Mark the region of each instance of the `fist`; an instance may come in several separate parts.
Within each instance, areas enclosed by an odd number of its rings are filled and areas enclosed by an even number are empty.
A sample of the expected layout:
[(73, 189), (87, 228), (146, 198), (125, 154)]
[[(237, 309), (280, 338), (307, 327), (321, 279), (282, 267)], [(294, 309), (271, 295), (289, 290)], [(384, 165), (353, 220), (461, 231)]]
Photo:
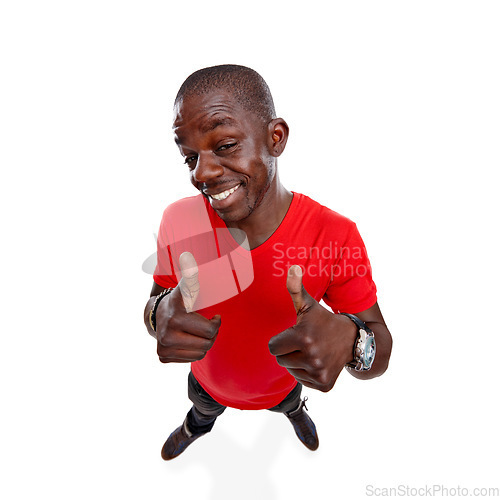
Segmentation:
[(325, 392), (331, 390), (344, 366), (353, 359), (353, 348), (357, 334), (357, 329), (350, 319), (342, 315), (336, 315), (326, 309), (307, 293), (302, 283), (302, 269), (298, 266), (291, 266), (288, 272), (287, 279), (287, 288), (294, 304), (297, 315), (297, 320), (295, 325), (271, 338), (269, 342), (269, 347), (271, 354), (275, 355), (278, 363), (287, 369), (294, 378), (305, 386)]
[(217, 315), (210, 319), (204, 317), (192, 311), (200, 290), (198, 278), (198, 266), (192, 254), (187, 251), (180, 256), (179, 261), (182, 277), (177, 287), (166, 297), (160, 303), (156, 312), (157, 348), (159, 359), (162, 363), (175, 362), (191, 362), (202, 359), (215, 342), (221, 323), (221, 317)]

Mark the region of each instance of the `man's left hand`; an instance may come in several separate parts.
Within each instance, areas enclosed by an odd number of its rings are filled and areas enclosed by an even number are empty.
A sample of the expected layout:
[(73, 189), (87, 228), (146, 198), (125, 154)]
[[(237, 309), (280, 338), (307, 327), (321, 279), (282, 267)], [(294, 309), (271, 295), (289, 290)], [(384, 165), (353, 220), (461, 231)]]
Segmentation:
[(287, 288), (290, 294), (297, 313), (297, 321), (295, 325), (287, 329), (270, 339), (269, 346), (271, 354), (275, 355), (278, 363), (289, 371), (297, 381), (308, 387), (325, 392), (331, 390), (344, 366), (353, 359), (353, 348), (357, 335), (357, 328), (350, 319), (340, 314), (334, 314), (322, 306), (312, 297), (307, 292), (302, 283), (302, 271), (300, 267), (295, 265), (290, 267), (287, 278)]

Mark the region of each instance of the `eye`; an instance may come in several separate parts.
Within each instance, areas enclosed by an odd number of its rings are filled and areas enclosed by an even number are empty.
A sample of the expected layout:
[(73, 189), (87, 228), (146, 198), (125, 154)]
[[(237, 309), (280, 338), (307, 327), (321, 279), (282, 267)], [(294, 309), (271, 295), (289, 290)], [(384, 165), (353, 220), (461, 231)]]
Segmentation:
[(187, 156), (184, 161), (185, 164), (189, 166), (192, 162), (196, 161), (197, 157), (197, 155), (190, 155), (192, 156)]
[(218, 150), (216, 151), (224, 151), (232, 148), (236, 146), (238, 144), (234, 143), (228, 143), (230, 144), (225, 144), (216, 149)]

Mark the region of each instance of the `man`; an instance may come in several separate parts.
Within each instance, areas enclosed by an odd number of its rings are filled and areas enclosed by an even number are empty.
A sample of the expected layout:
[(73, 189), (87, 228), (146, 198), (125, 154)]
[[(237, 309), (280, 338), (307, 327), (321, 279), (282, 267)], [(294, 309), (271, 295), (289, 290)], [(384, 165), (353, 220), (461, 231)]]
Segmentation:
[[(169, 436), (162, 449), (162, 458), (169, 460), (179, 455), (196, 439), (211, 430), (217, 417), (229, 406), (241, 409), (268, 409), (286, 414), (302, 444), (314, 451), (319, 443), (316, 429), (300, 397), (302, 385), (325, 392), (331, 390), (344, 366), (355, 377), (365, 379), (380, 376), (387, 368), (393, 341), (377, 304), (376, 291), (364, 245), (354, 223), (303, 195), (288, 191), (279, 180), (276, 161), (286, 146), (289, 130), (285, 121), (277, 117), (269, 88), (260, 75), (248, 68), (232, 64), (202, 69), (192, 74), (181, 87), (175, 100), (173, 128), (176, 142), (185, 161), (193, 184), (202, 194), (173, 203), (165, 211), (158, 238), (158, 261), (151, 296), (145, 307), (144, 319), (149, 332), (157, 341), (157, 352), (161, 362), (192, 362), (188, 380), (188, 395), (193, 404), (182, 425)], [(317, 302), (322, 299), (333, 311), (328, 310)]]

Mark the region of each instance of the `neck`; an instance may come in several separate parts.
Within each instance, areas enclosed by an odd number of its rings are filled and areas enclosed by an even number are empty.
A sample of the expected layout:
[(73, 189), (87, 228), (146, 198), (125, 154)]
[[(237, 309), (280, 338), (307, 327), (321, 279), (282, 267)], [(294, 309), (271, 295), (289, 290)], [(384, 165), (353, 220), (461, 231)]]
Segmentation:
[(229, 228), (237, 228), (245, 232), (248, 238), (250, 249), (253, 249), (265, 242), (276, 230), (279, 226), (284, 218), (290, 206), (293, 196), (293, 194), (284, 187), (279, 180), (278, 173), (276, 172), (274, 179), (259, 205), (250, 216), (243, 220), (233, 223), (227, 224)]

